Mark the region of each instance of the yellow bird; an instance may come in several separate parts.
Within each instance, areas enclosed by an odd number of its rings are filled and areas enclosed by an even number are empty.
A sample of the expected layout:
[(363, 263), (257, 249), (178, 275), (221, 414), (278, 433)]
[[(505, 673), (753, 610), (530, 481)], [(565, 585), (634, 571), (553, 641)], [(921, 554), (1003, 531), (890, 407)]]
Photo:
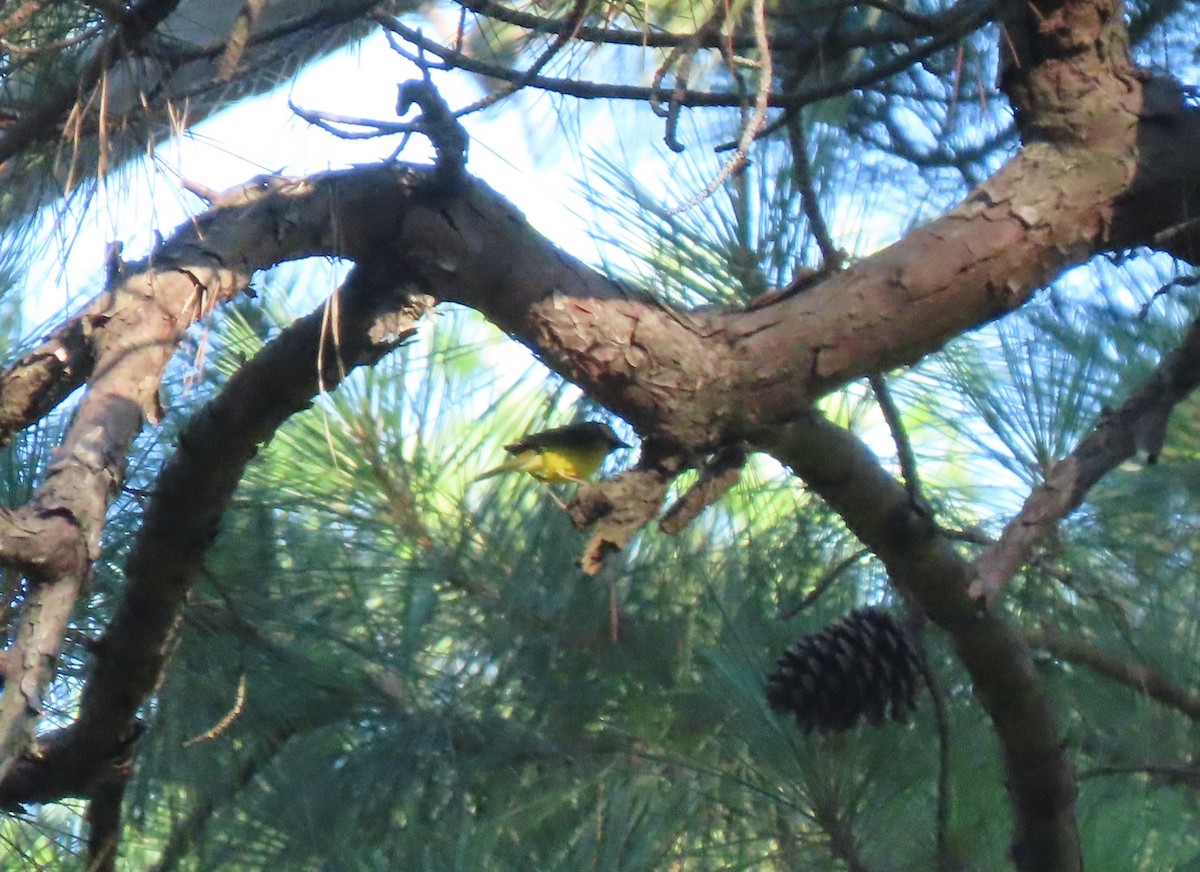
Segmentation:
[(558, 483), (562, 482), (581, 483), (595, 473), (607, 455), (616, 448), (629, 448), (606, 423), (587, 421), (552, 429), (529, 435), (504, 447), (511, 456), (502, 463), (477, 477), (475, 482), (508, 471), (526, 472), (543, 482)]

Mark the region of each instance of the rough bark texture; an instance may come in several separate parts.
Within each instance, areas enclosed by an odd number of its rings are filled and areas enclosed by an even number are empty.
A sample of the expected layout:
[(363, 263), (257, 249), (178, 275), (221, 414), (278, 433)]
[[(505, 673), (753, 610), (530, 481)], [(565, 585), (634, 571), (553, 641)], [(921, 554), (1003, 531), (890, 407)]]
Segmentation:
[(1132, 68), (1119, 7), (1100, 0), (1068, 0), (1004, 6), (1006, 60), (1002, 78), (1024, 141), (1020, 152), (953, 210), (876, 255), (807, 289), (748, 311), (676, 311), (638, 289), (613, 282), (556, 248), (483, 183), (469, 179), (452, 195), (432, 181), (437, 174), (395, 164), (357, 168), (295, 180), (265, 177), (219, 197), (208, 211), (143, 260), (116, 271), (105, 293), (0, 377), (0, 437), (43, 415), (79, 384), (87, 384), (75, 420), (33, 502), (0, 515), (0, 560), (27, 573), (33, 585), (4, 663), (5, 693), (0, 702), (0, 803), (114, 792), (113, 760), (136, 738), (135, 716), (159, 677), (172, 627), (246, 461), (275, 428), (317, 392), (322, 313), (314, 313), (271, 344), (190, 427), (158, 485), (129, 565), (127, 596), (99, 644), (77, 722), (32, 744), (40, 709), (78, 593), (85, 585), (129, 446), (145, 420), (155, 420), (162, 371), (188, 325), (246, 287), (254, 271), (289, 259), (323, 254), (350, 258), (358, 265), (344, 296), (340, 352), (346, 365), (368, 364), (390, 348), (432, 301), (454, 301), (474, 307), (640, 431), (651, 448), (634, 474), (583, 492), (573, 510), (578, 521), (605, 529), (588, 551), (593, 562), (648, 520), (674, 474), (697, 458), (743, 441), (771, 452), (805, 479), (885, 563), (899, 588), (950, 635), (998, 734), (1014, 816), (1012, 858), (1022, 870), (1076, 870), (1082, 865), (1074, 813), (1075, 782), (1053, 709), (1023, 641), (994, 598), (1034, 540), (1066, 513), (1119, 452), (1133, 450), (1140, 425), (1164, 414), (1197, 383), (1193, 336), (1143, 404), (1117, 417), (1117, 448), (1079, 473), (1086, 455), (1055, 471), (1008, 536), (974, 566), (963, 559), (922, 509), (853, 436), (811, 416), (812, 400), (863, 375), (919, 359), (958, 335), (1017, 308), (1052, 277), (1100, 252), (1147, 244), (1189, 258), (1200, 240), (1188, 216), (1198, 214), (1200, 119), (1177, 83)]

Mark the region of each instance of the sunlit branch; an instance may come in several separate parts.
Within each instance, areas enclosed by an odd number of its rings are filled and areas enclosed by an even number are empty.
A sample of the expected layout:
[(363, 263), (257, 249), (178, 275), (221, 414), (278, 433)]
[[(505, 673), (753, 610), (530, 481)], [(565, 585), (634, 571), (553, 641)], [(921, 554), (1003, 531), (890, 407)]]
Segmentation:
[(972, 595), (986, 601), (994, 600), (1001, 589), (1029, 559), (1035, 544), (1083, 502), (1089, 490), (1110, 471), (1141, 449), (1156, 457), (1171, 410), (1200, 385), (1200, 321), (1195, 321), (1183, 340), (1117, 410), (1104, 414), (1092, 430), (1067, 457), (1052, 466), (1043, 483), (1033, 490), (1020, 511), (1005, 527), (998, 541), (983, 552), (976, 561), (977, 581), (972, 587)]

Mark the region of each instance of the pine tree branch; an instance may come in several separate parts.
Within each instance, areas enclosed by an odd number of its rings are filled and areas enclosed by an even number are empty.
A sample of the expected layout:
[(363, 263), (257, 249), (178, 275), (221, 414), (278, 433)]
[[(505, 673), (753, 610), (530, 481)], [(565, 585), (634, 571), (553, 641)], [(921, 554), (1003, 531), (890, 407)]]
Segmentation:
[[(18, 785), (28, 764), (57, 765), (64, 775), (44, 778), (45, 783), (78, 782), (69, 772), (86, 772), (95, 755), (123, 740), (138, 706), (159, 672), (158, 651), (136, 672), (138, 641), (153, 648), (166, 638), (157, 620), (173, 621), (173, 605), (153, 591), (122, 619), (134, 626), (128, 635), (108, 633), (98, 644), (98, 667), (111, 657), (130, 654), (130, 673), (115, 680), (115, 698), (84, 711), (66, 740), (48, 749), (29, 749), (42, 708), (41, 698), (51, 679), (78, 594), (96, 556), (108, 506), (120, 488), (126, 455), (145, 419), (158, 420), (158, 388), (164, 368), (187, 327), (220, 303), (245, 289), (255, 265), (264, 266), (303, 253), (339, 251), (338, 232), (329, 225), (328, 207), (309, 216), (313, 224), (279, 209), (296, 186), (268, 176), (220, 195), (207, 215), (185, 226), (148, 260), (127, 264), (111, 276), (113, 285), (90, 306), (91, 343), (96, 361), (86, 390), (54, 462), (25, 512), (56, 525), (36, 545), (57, 561), (35, 576), (4, 662), (5, 692), (0, 698), (0, 796), (22, 801)], [(29, 564), (20, 526), (15, 522), (0, 531), (0, 562)], [(164, 575), (164, 582), (188, 568), (183, 564)], [(126, 691), (149, 679), (143, 694)], [(88, 717), (102, 724), (98, 731), (86, 728)], [(192, 503), (185, 499), (182, 517), (187, 517)], [(212, 438), (219, 444), (227, 435), (219, 432)], [(195, 522), (179, 526), (193, 531)], [(82, 732), (81, 742), (69, 738)]]
[(181, 0), (144, 0), (131, 8), (86, 64), (76, 79), (40, 99), (34, 109), (22, 114), (18, 120), (6, 128), (0, 140), (0, 166), (35, 143), (46, 140), (56, 135), (68, 112), (81, 95), (92, 90), (104, 74), (123, 59), (128, 48), (143, 39), (177, 7)]
[(1076, 787), (1073, 766), (1063, 746), (1054, 707), (1018, 627), (997, 607), (983, 608), (968, 593), (971, 566), (911, 498), (905, 486), (888, 474), (859, 437), (814, 415), (778, 431), (769, 448), (774, 457), (791, 468), (844, 519), (851, 530), (884, 562), (895, 585), (949, 635), (953, 647), (971, 676), (976, 693), (990, 717), (998, 739), (1015, 820), (1011, 852), (1019, 870), (1079, 869), (1081, 862), (1074, 806)]
[(1129, 688), (1139, 694), (1177, 711), (1193, 721), (1200, 721), (1200, 692), (1185, 688), (1158, 670), (1144, 664), (1123, 658), (1099, 648), (1085, 640), (1051, 627), (1044, 627), (1039, 631), (1028, 636), (1030, 647), (1043, 649), (1056, 658), (1087, 669)]
[(336, 331), (330, 332), (326, 305), (286, 329), (231, 378), (222, 392), (193, 418), (180, 437), (179, 448), (158, 479), (140, 531), (126, 564), (126, 584), (119, 607), (99, 642), (99, 651), (80, 699), (80, 715), (73, 728), (77, 742), (84, 746), (123, 727), (156, 685), (169, 649), (168, 639), (245, 467), (260, 447), (288, 417), (305, 408), (320, 391), (333, 389), (356, 367), (371, 365), (407, 338), (431, 301), (395, 293), (397, 276), (374, 281), (356, 269), (337, 293)]
[[(990, 19), (997, 0), (971, 0), (960, 7), (955, 6), (956, 16), (954, 23), (919, 45), (874, 66), (851, 71), (836, 81), (806, 86), (792, 92), (773, 90), (766, 95), (766, 105), (776, 108), (783, 107), (794, 109), (854, 90), (869, 87), (909, 68), (982, 26)], [(499, 64), (478, 60), (461, 51), (424, 36), (421, 32), (394, 21), (380, 21), (383, 26), (420, 50), (440, 59), (446, 69), (459, 69), (505, 82), (514, 83), (581, 99), (600, 99), (654, 101), (659, 91), (651, 87), (543, 76), (539, 75), (528, 78), (522, 73)], [(679, 105), (687, 107), (740, 107), (743, 98), (736, 92), (712, 92), (685, 90), (677, 96)], [(764, 136), (778, 128), (773, 123), (762, 130), (759, 136)]]
[(1179, 346), (1167, 356), (1118, 409), (1104, 415), (1068, 456), (1051, 467), (1044, 482), (1032, 491), (1019, 512), (1005, 527), (998, 540), (983, 551), (976, 562), (978, 577), (971, 595), (990, 602), (1029, 559), (1035, 545), (1064, 518), (1081, 504), (1092, 487), (1109, 472), (1141, 449), (1148, 450), (1152, 460), (1161, 448), (1167, 422), (1174, 407), (1200, 386), (1200, 319), (1193, 323)]

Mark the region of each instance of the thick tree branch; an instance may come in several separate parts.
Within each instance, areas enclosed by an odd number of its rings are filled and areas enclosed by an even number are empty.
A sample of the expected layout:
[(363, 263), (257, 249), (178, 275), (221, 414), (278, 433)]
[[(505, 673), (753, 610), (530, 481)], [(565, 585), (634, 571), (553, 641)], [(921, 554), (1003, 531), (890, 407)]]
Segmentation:
[[(0, 792), (22, 760), (41, 759), (36, 751), (25, 757), (42, 710), (42, 695), (51, 680), (75, 602), (96, 558), (107, 509), (123, 478), (125, 457), (145, 418), (155, 422), (159, 415), (157, 392), (163, 370), (187, 327), (217, 304), (245, 288), (254, 269), (312, 251), (337, 252), (339, 235), (327, 205), (308, 216), (308, 224), (285, 209), (292, 185), (265, 177), (221, 197), (209, 213), (181, 230), (150, 259), (129, 265), (113, 278), (114, 285), (88, 307), (89, 342), (95, 363), (69, 430), (28, 507), (18, 510), (33, 521), (14, 520), (0, 535), (0, 560), (31, 572), (31, 586), (4, 660), (4, 692), (0, 699)], [(68, 770), (86, 771), (94, 755), (121, 741), (141, 697), (115, 710), (103, 737), (97, 737), (82, 759), (71, 755), (77, 746), (65, 742)], [(43, 566), (32, 560), (27, 531), (37, 522), (43, 534), (35, 549), (53, 558)]]
[[(79, 717), (60, 740), (28, 758), (19, 769), (40, 772), (43, 780), (68, 778), (59, 774), (87, 770), (96, 748), (105, 748), (127, 733), (139, 707), (154, 688), (170, 648), (167, 641), (247, 462), (286, 418), (309, 405), (318, 391), (336, 386), (354, 367), (372, 364), (406, 337), (431, 301), (394, 294), (396, 275), (379, 282), (357, 269), (339, 293), (335, 309), (339, 323), (331, 331), (325, 306), (288, 328), (230, 380), (223, 392), (193, 419), (180, 438), (179, 449), (160, 475), (140, 532), (126, 565), (126, 588), (116, 614), (96, 646), (96, 659), (81, 696)], [(0, 777), (0, 795), (19, 802), (25, 797)]]
[(1073, 767), (1062, 744), (1054, 708), (1018, 628), (998, 608), (982, 609), (967, 591), (972, 568), (937, 529), (929, 516), (915, 506), (903, 484), (891, 477), (857, 436), (813, 415), (779, 431), (769, 446), (772, 454), (795, 471), (840, 514), (852, 531), (882, 559), (897, 587), (945, 630), (973, 681), (975, 691), (991, 719), (999, 739), (1008, 789), (1015, 814), (1011, 856), (1022, 871), (1081, 869), (1081, 859), (1074, 810), (1076, 787)]

